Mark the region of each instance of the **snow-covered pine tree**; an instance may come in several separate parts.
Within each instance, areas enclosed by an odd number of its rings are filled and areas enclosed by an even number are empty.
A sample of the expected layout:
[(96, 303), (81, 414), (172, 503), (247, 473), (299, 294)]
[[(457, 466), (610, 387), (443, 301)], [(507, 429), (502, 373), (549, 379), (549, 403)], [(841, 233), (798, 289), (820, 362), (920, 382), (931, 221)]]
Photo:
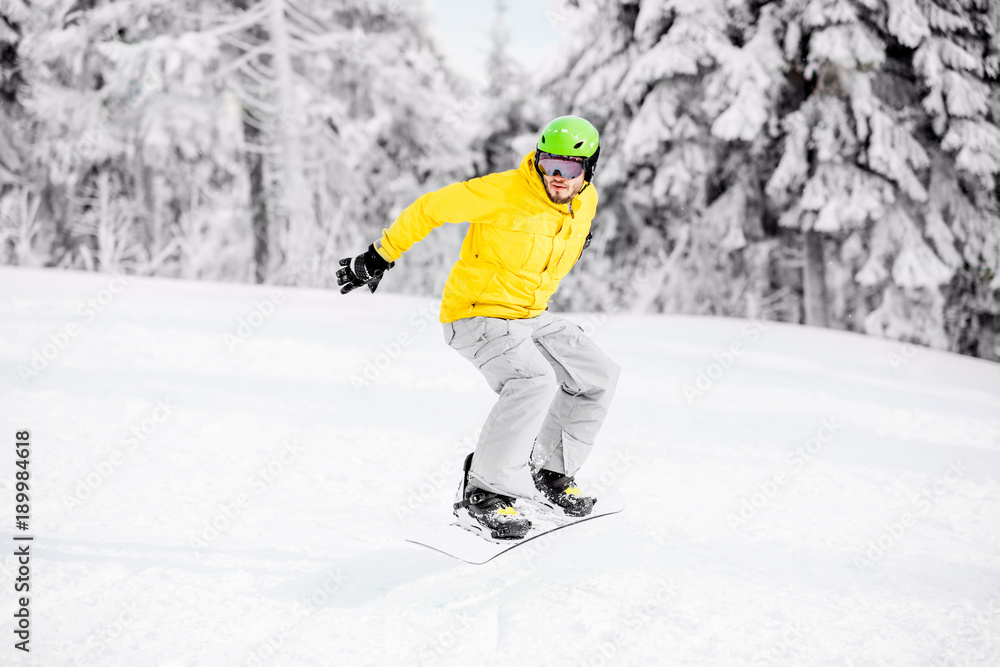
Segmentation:
[(506, 24), (507, 0), (495, 0), (495, 18), (491, 33), (491, 46), (487, 62), (487, 77), (485, 95), (485, 111), (480, 140), (484, 157), (480, 173), (490, 173), (516, 168), (522, 156), (533, 148), (538, 132), (552, 113), (543, 91), (532, 90), (530, 78), (521, 65), (509, 53), (509, 29)]
[[(337, 21), (351, 29), (352, 49), (328, 63), (333, 98), (329, 104), (342, 111), (336, 119), (340, 140), (336, 148), (344, 158), (329, 166), (326, 178), (336, 195), (331, 211), (343, 223), (329, 234), (327, 243), (341, 257), (363, 250), (406, 207), (423, 193), (475, 175), (475, 136), (484, 107), (482, 86), (467, 82), (448, 70), (430, 37), (423, 6), (381, 0), (349, 3), (350, 10), (336, 10)], [(460, 228), (450, 225), (436, 231), (429, 242), (417, 244), (402, 260), (406, 270), (389, 272), (379, 289), (438, 296), (461, 241)], [(326, 280), (332, 284), (337, 262), (332, 261)]]
[[(356, 251), (424, 190), (473, 174), (473, 156), (468, 128), (448, 118), (463, 93), (431, 46), (421, 12), (394, 2), (323, 3), (307, 0), (263, 0), (241, 8), (229, 2), (167, 4), (160, 0), (119, 3), (89, 0), (51, 12), (42, 10), (16, 46), (29, 93), (22, 102), (31, 127), (30, 153), (22, 170), (42, 203), (36, 210), (48, 240), (41, 253), (49, 264), (106, 269), (101, 257), (129, 270), (198, 277), (245, 279), (253, 274), (247, 262), (255, 253), (253, 232), (270, 228), (278, 237), (267, 279), (301, 283), (332, 283), (337, 257)], [(289, 210), (305, 211), (300, 235), (264, 221)], [(245, 140), (250, 117), (257, 140)], [(107, 253), (99, 245), (115, 237)], [(300, 259), (287, 261), (288, 247)]]
[[(945, 44), (940, 35), (943, 22), (936, 3), (830, 0), (803, 2), (786, 4), (786, 56), (791, 74), (801, 70), (803, 102), (786, 116), (784, 151), (766, 190), (773, 205), (781, 209), (781, 225), (805, 232), (807, 247), (820, 233), (827, 240), (826, 257), (807, 265), (807, 276), (814, 271), (820, 284), (830, 283), (836, 296), (834, 317), (851, 328), (955, 350), (956, 327), (945, 320), (946, 301), (964, 290), (954, 282), (960, 259), (947, 212), (955, 210), (954, 198), (946, 195), (966, 189), (986, 205), (975, 221), (978, 239), (997, 229), (995, 195), (982, 197), (993, 190), (995, 128), (986, 114), (988, 38), (962, 38), (963, 45), (979, 55), (978, 66)], [(959, 150), (947, 123), (953, 115), (964, 132), (976, 133), (979, 148)], [(950, 64), (960, 63), (965, 72), (949, 71), (939, 56), (944, 51)], [(946, 181), (964, 173), (966, 182), (949, 190)], [(952, 3), (974, 25), (972, 2), (964, 8)], [(831, 266), (831, 276), (821, 276), (820, 267)], [(832, 261), (839, 249), (840, 262)]]
[(949, 349), (1000, 361), (1000, 207), (997, 178), (1000, 169), (1000, 24), (1000, 4), (983, 0), (956, 0), (945, 2), (925, 2), (903, 12), (897, 6), (888, 26), (906, 48), (914, 49), (913, 62), (916, 76), (922, 83), (922, 107), (929, 113), (935, 141), (928, 185), (929, 198), (924, 212), (925, 234), (946, 267), (955, 274), (947, 290), (944, 310)]
[(314, 283), (317, 266), (314, 255), (320, 248), (324, 223), (315, 207), (315, 189), (308, 186), (310, 171), (322, 165), (323, 157), (334, 154), (331, 127), (319, 111), (329, 95), (308, 73), (313, 55), (324, 50), (324, 37), (333, 46), (339, 37), (341, 44), (348, 40), (347, 31), (337, 26), (332, 29), (314, 16), (309, 2), (282, 0), (233, 0), (222, 6), (213, 26), (202, 30), (215, 35), (221, 40), (225, 63), (219, 71), (241, 104), (242, 147), (250, 180), (250, 206), (254, 236), (254, 277), (262, 282), (281, 268), (285, 281)]
[(36, 187), (35, 176), (40, 169), (30, 159), (31, 147), (35, 128), (23, 105), (26, 89), (19, 51), (24, 35), (34, 33), (36, 24), (45, 19), (43, 10), (19, 0), (9, 0), (0, 5), (0, 263), (27, 266), (43, 265), (47, 256), (45, 232), (39, 212), (43, 197), (43, 188)]
[[(262, 156), (267, 218), (290, 220), (270, 227), (270, 281), (332, 285), (338, 257), (364, 246), (424, 189), (470, 174), (472, 167), (471, 137), (465, 125), (449, 126), (447, 113), (456, 101), (454, 81), (430, 43), (421, 9), (389, 1), (324, 3), (313, 0), (264, 0), (247, 6), (250, 13), (260, 5), (268, 6), (267, 21), (248, 24), (242, 36), (226, 40), (232, 52), (226, 71), (246, 113), (247, 149)], [(262, 199), (254, 203), (256, 220), (264, 217)], [(407, 288), (424, 284), (412, 273)], [(384, 289), (393, 290), (393, 280), (386, 278)], [(256, 223), (259, 237), (264, 224)], [(257, 258), (263, 257), (258, 241)]]
[[(914, 225), (912, 207), (927, 198), (916, 172), (927, 166), (927, 154), (914, 136), (913, 108), (904, 102), (894, 108), (884, 99), (890, 94), (898, 101), (905, 93), (901, 79), (886, 69), (886, 41), (871, 25), (876, 17), (866, 8), (850, 0), (802, 0), (784, 5), (784, 53), (791, 92), (783, 123), (784, 138), (780, 161), (765, 189), (771, 205), (778, 211), (781, 227), (802, 232), (803, 246), (805, 317), (807, 323), (826, 323), (829, 313), (825, 290), (828, 281), (833, 283), (831, 292), (839, 296), (852, 291), (853, 276), (830, 263), (829, 239), (835, 239), (834, 246), (857, 233), (844, 247), (864, 253), (864, 237), (873, 225), (872, 239), (888, 239)], [(854, 311), (831, 313), (837, 321), (852, 320)], [(852, 299), (836, 301), (837, 307), (849, 309)], [(827, 277), (828, 264), (833, 275)]]
[[(767, 267), (771, 244), (762, 245), (765, 222), (759, 186), (768, 163), (772, 110), (777, 102), (781, 56), (775, 7), (719, 0), (689, 2), (597, 0), (576, 13), (563, 10), (566, 32), (575, 48), (559, 76), (550, 83), (560, 92), (565, 109), (593, 119), (602, 131), (602, 160), (595, 182), (602, 195), (602, 209), (596, 222), (594, 250), (568, 282), (579, 293), (601, 296), (589, 304), (577, 301), (574, 305), (607, 308), (626, 300), (637, 310), (654, 309), (675, 312), (758, 315), (767, 308), (772, 291)], [(636, 266), (648, 266), (640, 281), (632, 280)], [(610, 292), (606, 287), (608, 271), (612, 276)]]
[[(167, 5), (160, 0), (140, 0), (128, 3), (87, 1), (49, 11), (21, 41), (19, 52), (29, 92), (23, 102), (34, 123), (31, 162), (40, 169), (31, 179), (42, 192), (43, 223), (52, 228), (49, 263), (104, 270), (123, 269), (139, 272), (183, 273), (195, 276), (220, 277), (218, 267), (240, 253), (236, 243), (191, 243), (202, 254), (203, 262), (178, 256), (177, 229), (184, 225), (184, 215), (200, 202), (208, 183), (233, 176), (217, 164), (218, 144), (236, 146), (213, 83), (204, 75), (218, 56), (214, 41), (185, 30), (182, 16), (190, 16), (194, 6)], [(233, 207), (215, 192), (216, 206), (224, 211)], [(212, 216), (212, 222), (218, 229), (221, 221)]]
[[(632, 296), (637, 307), (687, 312), (750, 314), (772, 310), (779, 296), (786, 319), (844, 327), (991, 356), (995, 347), (997, 223), (996, 180), (998, 7), (983, 0), (792, 0), (782, 3), (594, 0), (558, 14), (577, 47), (556, 80), (566, 109), (594, 117), (602, 127), (604, 148), (597, 182), (603, 194), (597, 229), (597, 253), (583, 261), (598, 277), (574, 273), (574, 307), (613, 303), (615, 297)], [(658, 270), (646, 271), (642, 286), (628, 286), (627, 278), (644, 255), (669, 257)], [(610, 273), (619, 287), (601, 292)], [(807, 301), (800, 315), (796, 292)]]

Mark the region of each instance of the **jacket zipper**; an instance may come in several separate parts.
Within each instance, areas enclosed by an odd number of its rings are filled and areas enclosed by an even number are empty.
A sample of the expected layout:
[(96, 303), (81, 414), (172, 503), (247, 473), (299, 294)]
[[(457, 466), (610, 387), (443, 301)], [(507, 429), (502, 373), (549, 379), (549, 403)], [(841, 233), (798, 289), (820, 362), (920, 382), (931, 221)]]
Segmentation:
[[(543, 271), (547, 271), (550, 266), (558, 265), (559, 262), (565, 254), (565, 243), (563, 249), (559, 256), (556, 260), (555, 263), (551, 262), (551, 255), (550, 260), (546, 265)], [(572, 219), (576, 219), (575, 218), (572, 205), (572, 198), (569, 202), (569, 212)], [(557, 237), (559, 234), (557, 232)]]
[[(571, 218), (575, 220), (575, 215), (573, 209), (572, 203), (573, 203), (571, 198), (568, 204), (568, 210)], [(550, 259), (543, 268), (542, 271), (545, 272), (549, 270), (549, 267), (553, 265), (551, 261), (551, 254)], [(565, 246), (562, 253), (556, 261), (556, 265), (562, 257), (565, 253)]]

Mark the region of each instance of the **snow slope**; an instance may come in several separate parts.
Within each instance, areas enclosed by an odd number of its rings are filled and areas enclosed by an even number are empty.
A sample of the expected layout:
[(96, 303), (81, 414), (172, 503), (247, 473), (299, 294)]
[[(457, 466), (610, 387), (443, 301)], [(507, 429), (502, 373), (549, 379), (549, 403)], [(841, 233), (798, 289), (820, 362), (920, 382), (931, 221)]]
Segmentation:
[[(584, 484), (616, 483), (630, 503), (624, 513), (565, 531), (480, 567), (470, 566), (402, 542), (407, 523), (446, 515), (463, 453), (469, 450), (494, 397), (475, 370), (443, 344), (433, 301), (393, 296), (131, 278), (124, 283), (107, 275), (0, 268), (0, 439), (7, 454), (0, 458), (0, 573), (5, 665), (555, 665), (570, 657), (575, 665), (1000, 665), (1000, 365), (855, 335), (765, 322), (661, 316), (574, 316), (624, 368), (618, 396), (597, 450), (580, 476)], [(31, 535), (31, 653), (14, 650), (14, 533)], [(14, 437), (22, 428), (31, 430), (31, 520), (29, 533), (14, 531)]]

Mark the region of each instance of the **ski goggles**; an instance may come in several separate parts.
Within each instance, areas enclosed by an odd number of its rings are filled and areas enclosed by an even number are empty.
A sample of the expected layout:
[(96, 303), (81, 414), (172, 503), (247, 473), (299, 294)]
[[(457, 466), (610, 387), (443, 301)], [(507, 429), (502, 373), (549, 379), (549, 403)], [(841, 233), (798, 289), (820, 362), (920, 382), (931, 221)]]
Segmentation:
[(543, 152), (539, 153), (538, 164), (539, 169), (543, 175), (554, 176), (558, 174), (565, 179), (572, 180), (584, 173), (585, 168), (582, 160), (570, 157), (554, 155)]

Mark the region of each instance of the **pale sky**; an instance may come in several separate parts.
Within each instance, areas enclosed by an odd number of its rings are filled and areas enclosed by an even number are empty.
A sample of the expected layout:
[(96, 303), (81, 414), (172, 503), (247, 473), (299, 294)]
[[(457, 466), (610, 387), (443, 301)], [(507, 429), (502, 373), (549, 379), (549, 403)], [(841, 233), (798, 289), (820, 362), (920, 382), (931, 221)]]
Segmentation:
[[(485, 66), (490, 47), (490, 32), (495, 19), (495, 0), (426, 0), (431, 12), (431, 24), (435, 38), (451, 64), (458, 70), (475, 79), (485, 76)], [(534, 74), (541, 69), (546, 56), (554, 52), (559, 42), (559, 35), (552, 21), (547, 0), (507, 0), (506, 25), (510, 35), (509, 53), (522, 64), (528, 74)]]

